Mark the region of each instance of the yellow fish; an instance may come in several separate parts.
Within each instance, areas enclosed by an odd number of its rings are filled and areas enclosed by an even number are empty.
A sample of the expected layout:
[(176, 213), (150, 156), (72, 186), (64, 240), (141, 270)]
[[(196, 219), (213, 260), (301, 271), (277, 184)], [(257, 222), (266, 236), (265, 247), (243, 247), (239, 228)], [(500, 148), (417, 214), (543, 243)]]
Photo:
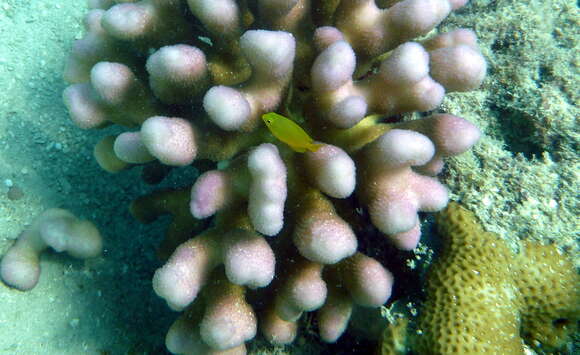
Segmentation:
[(288, 118), (273, 112), (270, 112), (262, 115), (262, 118), (269, 130), (276, 138), (290, 146), (294, 151), (302, 153), (307, 151), (316, 152), (323, 145), (315, 143), (313, 139), (296, 123)]

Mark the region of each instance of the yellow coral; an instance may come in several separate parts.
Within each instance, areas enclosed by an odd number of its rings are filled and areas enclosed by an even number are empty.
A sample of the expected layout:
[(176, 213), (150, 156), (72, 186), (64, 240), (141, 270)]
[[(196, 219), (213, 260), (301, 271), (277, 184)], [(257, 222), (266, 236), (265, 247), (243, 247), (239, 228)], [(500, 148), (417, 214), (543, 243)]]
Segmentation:
[(526, 242), (521, 253), (515, 256), (508, 248), (505, 242), (493, 234), (484, 231), (472, 213), (452, 202), (438, 217), (439, 232), (444, 244), (440, 257), (433, 265), (429, 273), (426, 286), (427, 297), (413, 333), (413, 349), (421, 354), (524, 354), (524, 342), (548, 352), (564, 345), (580, 318), (580, 307), (579, 276), (571, 263), (553, 246), (545, 246)]
[(401, 355), (407, 353), (407, 336), (406, 331), (408, 324), (408, 319), (404, 318), (399, 318), (388, 324), (382, 334), (378, 351), (378, 355)]

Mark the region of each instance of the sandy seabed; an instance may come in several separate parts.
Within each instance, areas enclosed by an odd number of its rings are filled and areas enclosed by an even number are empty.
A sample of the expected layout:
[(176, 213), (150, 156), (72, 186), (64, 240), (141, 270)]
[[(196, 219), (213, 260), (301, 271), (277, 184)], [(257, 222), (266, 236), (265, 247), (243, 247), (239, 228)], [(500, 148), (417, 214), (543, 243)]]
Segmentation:
[[(81, 131), (71, 123), (61, 98), (65, 84), (62, 79), (64, 61), (74, 39), (82, 37), (82, 17), (86, 10), (85, 1), (72, 0), (58, 1), (41, 0), (29, 1), (0, 1), (0, 151), (0, 254), (4, 253), (18, 233), (42, 211), (51, 207), (63, 207), (81, 217), (95, 222), (103, 234), (105, 248), (102, 257), (84, 262), (52, 252), (43, 253), (41, 264), (42, 272), (39, 284), (30, 292), (20, 292), (0, 284), (0, 354), (87, 354), (164, 353), (164, 335), (174, 316), (154, 293), (151, 287), (152, 274), (159, 263), (154, 254), (155, 246), (162, 237), (162, 223), (146, 227), (133, 220), (127, 210), (128, 203), (135, 197), (150, 191), (150, 187), (139, 183), (139, 172), (135, 170), (113, 175), (102, 171), (92, 157), (92, 147), (105, 132)], [(21, 190), (24, 196), (15, 200), (8, 199), (9, 188)]]
[[(175, 316), (151, 289), (151, 276), (160, 263), (153, 254), (168, 220), (144, 226), (132, 219), (126, 207), (131, 200), (154, 189), (141, 182), (139, 168), (112, 175), (101, 170), (92, 157), (92, 148), (99, 138), (118, 129), (114, 127), (101, 131), (83, 131), (71, 124), (61, 99), (63, 89), (62, 68), (73, 41), (83, 36), (82, 17), (86, 11), (85, 2), (78, 0), (0, 0), (0, 256), (4, 253), (21, 231), (37, 215), (49, 207), (62, 207), (97, 224), (105, 238), (105, 252), (94, 260), (80, 261), (52, 252), (45, 253), (41, 260), (42, 273), (39, 284), (30, 292), (15, 291), (0, 283), (0, 354), (164, 354), (164, 334)], [(469, 27), (477, 31), (482, 49), (490, 64), (490, 73), (481, 90), (473, 93), (452, 95), (444, 102), (443, 109), (478, 123), (486, 136), (471, 153), (453, 160), (444, 176), (454, 198), (475, 210), (487, 228), (512, 241), (524, 238), (554, 242), (571, 251), (576, 251), (579, 228), (577, 201), (578, 181), (578, 128), (578, 7), (564, 0), (541, 1), (473, 0), (466, 7), (450, 18), (442, 28)], [(167, 180), (162, 186), (176, 186), (176, 174), (182, 184), (190, 182), (196, 172), (182, 169)], [(16, 188), (23, 193), (19, 199), (9, 198)]]

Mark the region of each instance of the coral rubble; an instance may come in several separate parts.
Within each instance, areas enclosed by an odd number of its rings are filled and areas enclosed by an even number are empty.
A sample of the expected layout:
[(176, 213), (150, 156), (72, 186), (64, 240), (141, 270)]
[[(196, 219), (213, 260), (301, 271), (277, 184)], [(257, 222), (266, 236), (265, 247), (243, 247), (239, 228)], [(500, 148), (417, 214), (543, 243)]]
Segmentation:
[(33, 224), (22, 232), (13, 246), (3, 255), (0, 265), (0, 275), (3, 281), (13, 287), (23, 291), (28, 291), (35, 287), (38, 282), (41, 272), (39, 259), (42, 252), (49, 247), (60, 253), (64, 251), (74, 257), (84, 259), (96, 257), (102, 253), (102, 237), (94, 224), (89, 221), (79, 219), (67, 210), (55, 208), (45, 211), (34, 220)]

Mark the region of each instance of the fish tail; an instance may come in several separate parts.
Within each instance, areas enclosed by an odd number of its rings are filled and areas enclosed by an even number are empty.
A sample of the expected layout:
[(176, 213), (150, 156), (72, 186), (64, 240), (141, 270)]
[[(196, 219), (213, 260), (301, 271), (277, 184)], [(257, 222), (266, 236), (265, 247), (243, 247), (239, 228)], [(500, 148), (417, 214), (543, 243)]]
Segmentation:
[(311, 143), (310, 143), (307, 148), (309, 151), (314, 152), (315, 152), (323, 146), (325, 144)]

